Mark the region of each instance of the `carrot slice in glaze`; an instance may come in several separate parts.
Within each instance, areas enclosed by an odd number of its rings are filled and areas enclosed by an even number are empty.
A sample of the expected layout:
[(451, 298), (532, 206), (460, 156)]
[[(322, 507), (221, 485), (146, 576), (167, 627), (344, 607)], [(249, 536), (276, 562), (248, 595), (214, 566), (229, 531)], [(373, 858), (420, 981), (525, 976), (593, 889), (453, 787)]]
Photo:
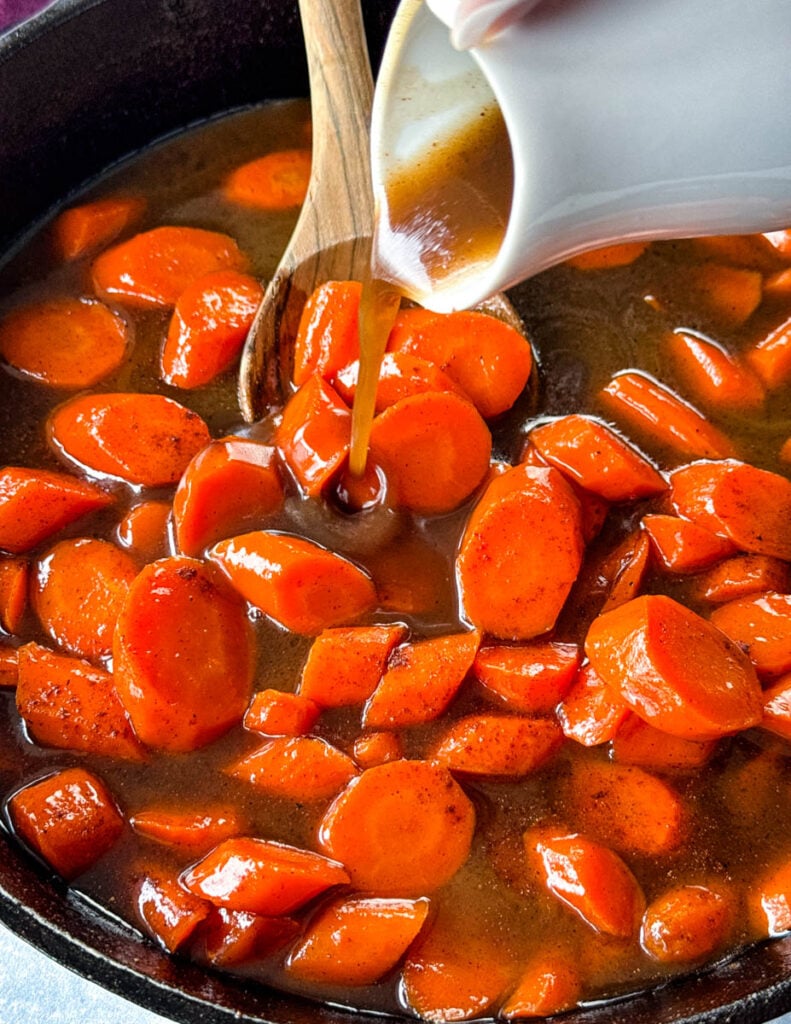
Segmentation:
[(564, 735), (586, 746), (594, 746), (610, 741), (616, 734), (630, 712), (628, 706), (612, 688), (588, 665), (583, 666), (566, 696), (557, 709), (558, 718)]
[(250, 783), (263, 793), (301, 803), (328, 799), (336, 795), (357, 773), (356, 765), (348, 756), (322, 738), (301, 736), (282, 736), (270, 739), (226, 770), (233, 777)]
[(634, 713), (630, 713), (611, 742), (611, 756), (617, 763), (634, 765), (663, 772), (689, 771), (703, 767), (711, 757), (716, 747), (716, 741), (698, 741), (670, 735), (651, 726)]
[(141, 197), (108, 197), (79, 205), (63, 211), (52, 224), (53, 242), (55, 250), (62, 259), (72, 261), (94, 253), (108, 244), (140, 218), (146, 206), (146, 201)]
[(558, 749), (563, 739), (562, 733), (555, 719), (497, 715), (473, 715), (456, 721), (442, 732), (431, 754), (432, 761), (442, 764), (453, 771), (479, 776), (521, 777), (540, 769)]
[(269, 956), (294, 939), (300, 931), (300, 925), (296, 920), (286, 917), (271, 917), (218, 907), (213, 907), (211, 912), (202, 924), (200, 930), (200, 948), (209, 962), (215, 967), (226, 968), (251, 960)]
[(396, 733), (383, 731), (367, 733), (356, 738), (353, 745), (353, 756), (356, 763), (363, 769), (369, 768), (401, 759), (404, 755), (404, 748), (402, 740)]
[(741, 649), (713, 625), (669, 597), (647, 594), (595, 619), (586, 638), (585, 650), (593, 668), (642, 718), (661, 730), (684, 738), (705, 740), (740, 731), (759, 723), (761, 713), (761, 691), (752, 665)]
[(203, 807), (196, 812), (155, 808), (139, 811), (129, 816), (129, 821), (135, 832), (164, 845), (176, 847), (191, 855), (203, 854), (221, 842), (244, 831), (244, 823), (234, 811), (222, 808), (214, 809)]
[(209, 743), (241, 720), (251, 696), (254, 656), (254, 639), (244, 605), (219, 575), (201, 561), (175, 556), (147, 565), (133, 582), (116, 624), (114, 643), (114, 663), (117, 688), (138, 736), (146, 745), (170, 751), (190, 751)]
[(744, 323), (760, 305), (763, 295), (763, 279), (760, 273), (752, 269), (737, 268), (711, 263), (685, 268), (685, 284), (699, 307), (722, 324), (731, 327), (737, 327)]
[(229, 539), (214, 546), (207, 555), (225, 571), (233, 585), (245, 598), (288, 629), (307, 635), (316, 635), (325, 629), (355, 620), (376, 608), (376, 593), (370, 578), (351, 562), (309, 541), (293, 536), (257, 531)]
[(791, 670), (791, 595), (769, 592), (729, 602), (717, 608), (711, 615), (711, 622), (748, 654), (759, 675), (766, 677), (777, 676)]
[(699, 885), (682, 885), (670, 890), (656, 899), (647, 907), (642, 925), (641, 944), (651, 957), (663, 963), (692, 963), (712, 955), (723, 944), (735, 922), (737, 907), (733, 896), (723, 889)]
[(281, 422), (275, 434), (275, 441), (301, 488), (309, 496), (318, 496), (329, 480), (339, 469), (348, 455), (351, 437), (351, 411), (328, 383), (315, 373), (287, 403)]
[(585, 271), (610, 269), (629, 265), (638, 259), (648, 247), (646, 242), (624, 242), (602, 247), (579, 254), (566, 260), (566, 264), (576, 269)]
[(243, 722), (245, 729), (271, 736), (298, 736), (309, 733), (321, 713), (319, 705), (303, 695), (271, 689), (256, 692), (245, 714)]
[(171, 512), (171, 505), (164, 501), (148, 500), (133, 506), (119, 523), (116, 532), (118, 542), (143, 562), (150, 562), (168, 554), (168, 525)]
[(791, 675), (784, 675), (763, 691), (764, 700), (763, 715), (761, 727), (785, 739), (791, 739)]
[(749, 366), (745, 366), (709, 339), (684, 331), (677, 331), (668, 335), (664, 346), (677, 373), (694, 399), (707, 408), (728, 413), (735, 410), (754, 411), (761, 409), (766, 397), (762, 382)]
[(230, 201), (251, 208), (263, 210), (282, 210), (298, 206), (302, 203), (307, 191), (311, 165), (311, 154), (309, 149), (298, 148), (278, 150), (242, 164), (229, 174), (222, 186), (223, 195)]
[(163, 872), (151, 872), (144, 875), (135, 886), (134, 901), (138, 918), (146, 932), (171, 954), (186, 943), (211, 910), (211, 904), (185, 891), (175, 878), (168, 877)]
[(747, 353), (747, 361), (769, 390), (774, 390), (786, 384), (791, 378), (791, 317), (777, 326), (767, 335), (755, 344)]
[(324, 853), (344, 863), (355, 888), (389, 896), (423, 896), (450, 880), (468, 858), (475, 824), (474, 806), (446, 769), (423, 761), (401, 760), (368, 769), (355, 779), (332, 803), (319, 825), (319, 844)]
[(748, 895), (748, 903), (751, 923), (758, 936), (777, 936), (791, 930), (791, 861), (785, 860), (771, 868), (755, 881)]
[[(439, 367), (425, 359), (406, 352), (389, 352), (384, 355), (380, 368), (375, 401), (375, 413), (378, 414), (401, 399), (427, 392), (448, 392), (459, 393), (459, 389), (452, 379)], [(357, 387), (359, 372), (359, 361), (355, 360), (337, 374), (334, 381), (335, 388), (347, 404), (352, 405)]]
[(648, 569), (650, 552), (650, 544), (646, 535), (640, 531), (634, 531), (605, 561), (602, 567), (603, 578), (610, 581), (606, 598), (601, 610), (605, 612), (612, 610), (633, 599), (640, 593)]
[(582, 996), (582, 983), (576, 958), (570, 951), (560, 950), (556, 952), (548, 952), (531, 959), (524, 971), (518, 984), (501, 1009), (500, 1015), (507, 1019), (519, 1019), (529, 1017), (548, 1017), (574, 1007)]
[(390, 626), (383, 625), (332, 629), (324, 630), (313, 643), (302, 671), (299, 694), (323, 707), (338, 707), (361, 703), (367, 700), (376, 688), (384, 672), (387, 659), (395, 646), (405, 638), (407, 627), (397, 624)]
[(359, 358), (359, 311), (362, 285), (355, 281), (328, 281), (316, 288), (304, 306), (294, 344), (293, 382), (299, 388), (315, 374), (327, 380), (332, 380), (338, 372)]
[(669, 572), (683, 574), (695, 573), (733, 554), (736, 547), (728, 539), (717, 535), (696, 523), (668, 515), (650, 514), (643, 517), (641, 524), (650, 537), (653, 552), (657, 555), (663, 567)]
[(787, 592), (791, 587), (791, 567), (783, 560), (764, 555), (744, 554), (726, 560), (695, 577), (691, 582), (691, 593), (694, 599), (720, 604), (766, 591)]
[(0, 558), (0, 628), (10, 634), (16, 633), (21, 626), (27, 608), (30, 567), (27, 559), (15, 557)]
[(489, 694), (498, 698), (510, 709), (527, 713), (539, 714), (553, 711), (566, 694), (577, 674), (581, 656), (578, 645), (549, 641), (535, 641), (529, 644), (514, 646), (489, 646), (481, 648), (476, 655), (472, 672)]

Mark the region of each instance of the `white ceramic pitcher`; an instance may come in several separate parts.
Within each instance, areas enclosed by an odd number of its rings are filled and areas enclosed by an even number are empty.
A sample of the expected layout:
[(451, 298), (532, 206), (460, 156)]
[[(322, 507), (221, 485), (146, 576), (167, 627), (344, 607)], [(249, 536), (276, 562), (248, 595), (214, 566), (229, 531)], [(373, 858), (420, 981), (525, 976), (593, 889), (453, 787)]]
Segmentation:
[[(374, 252), (381, 271), (412, 297), (438, 311), (467, 307), (576, 253), (617, 241), (763, 231), (791, 225), (791, 0), (520, 0), (402, 0), (389, 38), (375, 94), (372, 123), (372, 167), (376, 205), (386, 214), (388, 180), (439, 138), (453, 136), (488, 103), (498, 102), (507, 127), (514, 161), (514, 191), (510, 215), (498, 256), (468, 276), (428, 281), (421, 266), (387, 232), (387, 217), (382, 215)], [(460, 44), (476, 43), (469, 51), (453, 48), (449, 26)], [(517, 15), (518, 19), (487, 37), (491, 27)]]

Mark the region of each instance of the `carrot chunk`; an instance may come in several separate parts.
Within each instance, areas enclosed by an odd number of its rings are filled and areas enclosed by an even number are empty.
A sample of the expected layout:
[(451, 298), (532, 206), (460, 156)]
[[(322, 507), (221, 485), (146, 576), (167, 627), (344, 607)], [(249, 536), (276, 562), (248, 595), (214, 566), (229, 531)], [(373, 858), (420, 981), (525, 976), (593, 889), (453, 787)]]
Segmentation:
[(73, 261), (92, 254), (110, 243), (141, 216), (146, 206), (145, 200), (140, 197), (109, 197), (82, 204), (64, 211), (57, 217), (52, 226), (54, 249), (61, 258), (67, 261)]
[(695, 598), (715, 604), (720, 604), (765, 591), (787, 592), (791, 587), (791, 572), (787, 562), (767, 555), (745, 554), (728, 559), (695, 577), (692, 583), (692, 593)]
[(182, 875), (181, 881), (188, 891), (221, 907), (270, 916), (288, 914), (332, 886), (348, 884), (349, 876), (341, 864), (315, 853), (280, 843), (247, 837), (237, 837), (224, 841), (199, 862)]
[(102, 303), (91, 299), (56, 298), (13, 311), (0, 322), (0, 354), (9, 364), (29, 377), (56, 388), (77, 389), (94, 385), (119, 367), (127, 354), (128, 336), (126, 323)]
[(774, 390), (786, 384), (791, 378), (791, 317), (773, 329), (768, 335), (757, 342), (747, 353), (747, 361), (769, 390)]
[(617, 374), (599, 394), (600, 399), (616, 418), (620, 418), (643, 434), (646, 440), (670, 448), (682, 456), (717, 459), (734, 455), (734, 447), (727, 437), (705, 419), (700, 412), (684, 402), (662, 385), (643, 374), (631, 371)]
[(696, 523), (669, 515), (655, 514), (643, 516), (642, 525), (650, 537), (652, 549), (666, 570), (673, 573), (684, 574), (696, 573), (733, 554), (735, 550), (733, 543), (726, 538), (717, 535)]
[(640, 531), (635, 531), (606, 558), (601, 568), (603, 578), (609, 582), (606, 598), (602, 607), (602, 612), (610, 611), (637, 597), (641, 590), (648, 568), (650, 552), (650, 544), (645, 534)]
[(764, 285), (764, 298), (767, 299), (787, 300), (791, 294), (791, 268), (786, 268), (765, 278)]
[(577, 678), (556, 711), (564, 735), (586, 746), (594, 746), (610, 741), (616, 734), (629, 713), (628, 706), (614, 690), (587, 664), (581, 669)]
[(507, 1019), (550, 1016), (575, 1007), (582, 995), (582, 985), (578, 967), (574, 956), (569, 952), (549, 953), (536, 957), (529, 962), (518, 984), (501, 1009), (500, 1014)]
[(114, 643), (115, 676), (119, 694), (140, 739), (149, 746), (171, 751), (190, 751), (211, 742), (241, 720), (251, 695), (254, 661), (254, 637), (242, 603), (209, 566), (187, 557), (172, 557), (147, 565), (133, 582), (116, 624)]
[(308, 299), (303, 309), (294, 345), (293, 382), (299, 388), (315, 374), (327, 380), (333, 380), (340, 370), (359, 358), (359, 311), (362, 285), (355, 281), (328, 281), (318, 287)]
[(222, 568), (235, 588), (249, 601), (286, 628), (305, 635), (316, 635), (328, 628), (353, 621), (376, 608), (376, 593), (370, 578), (351, 562), (309, 541), (297, 537), (257, 531), (219, 542), (207, 555)]
[(206, 852), (221, 842), (244, 831), (244, 824), (234, 811), (222, 808), (214, 809), (205, 808), (192, 812), (180, 810), (154, 808), (139, 811), (129, 817), (130, 824), (136, 833), (164, 845), (175, 847), (191, 855), (198, 855)]
[(548, 641), (536, 641), (516, 646), (490, 646), (479, 649), (473, 664), (473, 674), (489, 693), (497, 697), (510, 709), (527, 713), (539, 714), (553, 711), (567, 693), (577, 674), (581, 657), (578, 645)]
[(749, 895), (750, 922), (759, 936), (776, 936), (791, 930), (791, 861), (784, 861), (774, 867), (755, 883)]
[(37, 562), (31, 586), (31, 604), (44, 629), (57, 644), (70, 652), (94, 661), (110, 655), (116, 620), (131, 584), (137, 574), (137, 568), (130, 556), (108, 541), (85, 538), (60, 541)]
[(784, 675), (765, 690), (763, 696), (764, 700), (763, 715), (761, 727), (785, 739), (791, 739), (791, 676)]
[(741, 649), (716, 627), (670, 598), (659, 595), (643, 596), (597, 618), (590, 627), (585, 645), (586, 653), (594, 669), (642, 718), (662, 731), (685, 738), (702, 740), (713, 739), (759, 724), (761, 711), (761, 691), (752, 665)]
[(53, 653), (33, 642), (18, 649), (18, 683), (16, 695), (17, 708), (32, 738), (41, 745), (65, 749), (79, 750), (110, 757), (138, 761), (144, 760), (144, 755), (119, 698), (113, 675), (78, 659)]
[(116, 532), (117, 539), (122, 546), (128, 549), (143, 562), (150, 562), (168, 554), (168, 526), (171, 510), (170, 503), (163, 501), (150, 500), (142, 502), (132, 507), (119, 523)]
[(182, 226), (165, 226), (138, 234), (101, 254), (93, 263), (92, 272), (94, 286), (99, 297), (115, 300), (134, 308), (173, 307), (186, 288), (205, 275), (220, 270), (246, 271), (247, 261), (232, 238), (225, 234)]
[(311, 154), (308, 149), (299, 148), (274, 151), (239, 166), (225, 179), (222, 190), (225, 198), (230, 201), (251, 208), (263, 210), (282, 210), (301, 205), (307, 192), (311, 166)]
[(473, 405), (458, 395), (448, 392), (426, 392), (399, 400), (374, 418), (370, 438), (370, 455), (386, 476), (389, 501), (421, 514), (436, 515), (451, 511), (468, 498), (485, 477), (491, 454), (491, 433)]
[(537, 858), (543, 881), (549, 891), (578, 914), (581, 919), (597, 932), (625, 939), (633, 936), (637, 931), (645, 906), (645, 899), (637, 880), (620, 857), (608, 848), (582, 835), (577, 834), (561, 835), (551, 833), (527, 831), (524, 838), (526, 852), (530, 860)]
[[(406, 352), (389, 352), (384, 355), (380, 368), (375, 401), (376, 415), (403, 398), (427, 392), (450, 392), (459, 393), (459, 389), (449, 375), (432, 362)], [(359, 372), (359, 361), (355, 360), (337, 374), (334, 381), (335, 388), (348, 405), (353, 402), (357, 387)]]
[(270, 739), (250, 754), (225, 770), (234, 777), (248, 782), (265, 794), (299, 802), (324, 801), (334, 796), (358, 773), (353, 760), (322, 738), (300, 736), (294, 737), (282, 736)]
[(736, 460), (726, 460), (718, 463), (696, 462), (676, 470), (671, 475), (671, 498), (676, 511), (682, 516), (730, 540), (741, 550), (791, 560), (791, 536), (787, 528), (791, 513), (791, 482), (784, 477)]
[(244, 716), (243, 725), (248, 730), (272, 736), (300, 736), (309, 732), (318, 719), (320, 711), (319, 705), (303, 695), (269, 689), (254, 693), (253, 698)]
[(438, 718), (449, 705), (472, 666), (480, 641), (480, 634), (473, 632), (424, 639), (416, 643), (402, 645), (391, 654), (386, 671), (367, 703), (363, 715), (363, 725), (372, 728), (398, 728), (420, 724)]
[(186, 287), (177, 300), (162, 351), (160, 364), (162, 379), (173, 386), (190, 389), (205, 385), (231, 366), (239, 355), (263, 296), (263, 289), (257, 279), (233, 270), (220, 270), (200, 278)]
[(19, 673), (18, 669), (19, 661), (17, 649), (0, 646), (0, 688), (5, 689), (13, 689), (17, 687)]
[(763, 677), (777, 676), (791, 670), (791, 595), (770, 592), (729, 602), (717, 608), (711, 615), (711, 622), (748, 654), (757, 672)]
[(211, 965), (221, 968), (228, 968), (250, 960), (268, 956), (295, 938), (300, 929), (298, 922), (289, 917), (271, 917), (214, 906), (201, 926), (200, 933), (204, 955)]
[(93, 774), (81, 768), (71, 768), (53, 774), (36, 783), (27, 785), (12, 796), (7, 807), (15, 829), (25, 842), (58, 874), (68, 880), (76, 878), (98, 861), (115, 843), (123, 831), (123, 819), (112, 797), (102, 781)]
[(363, 769), (369, 768), (401, 759), (404, 755), (403, 743), (397, 734), (383, 731), (364, 734), (355, 739), (353, 747), (353, 754), (355, 762)]
[(738, 327), (747, 321), (760, 304), (763, 296), (763, 281), (761, 273), (751, 269), (737, 268), (711, 263), (685, 268), (685, 283), (699, 307), (722, 324), (729, 327)]
[(222, 539), (233, 536), (260, 525), (270, 516), (281, 509), (284, 495), (275, 449), (259, 442), (234, 437), (212, 442), (195, 456), (186, 468), (176, 490), (173, 501), (173, 516), (176, 544), (184, 554), (196, 556), (206, 547)]
[(345, 866), (355, 887), (376, 894), (407, 897), (423, 895), (446, 883), (468, 859), (475, 823), (474, 806), (446, 769), (423, 761), (401, 760), (367, 769), (335, 799), (321, 821), (318, 834), (320, 848), (329, 856), (340, 860)]
[(472, 775), (519, 777), (530, 774), (543, 766), (559, 748), (563, 738), (562, 732), (554, 719), (496, 715), (472, 715), (455, 722), (443, 731), (431, 754), (431, 759), (454, 771)]
[(657, 495), (668, 489), (665, 480), (648, 460), (604, 425), (588, 417), (575, 414), (557, 419), (532, 430), (529, 437), (546, 462), (565, 473), (577, 484), (611, 502), (628, 501)]
[(711, 757), (716, 747), (716, 741), (698, 741), (670, 735), (657, 729), (645, 722), (636, 714), (630, 713), (611, 742), (611, 756), (617, 763), (635, 765), (664, 772), (697, 769), (703, 766)]
[(388, 657), (393, 649), (406, 635), (406, 627), (397, 624), (389, 626), (382, 625), (324, 630), (313, 642), (303, 669), (299, 689), (300, 696), (315, 702), (322, 707), (338, 707), (362, 703), (370, 697), (382, 677)]
[(26, 559), (15, 557), (0, 558), (0, 628), (11, 634), (18, 632), (24, 618), (27, 606), (28, 585), (30, 572), (29, 564)]
[(683, 885), (666, 892), (647, 907), (643, 922), (641, 939), (643, 947), (653, 958), (663, 963), (691, 963), (711, 956), (724, 942), (735, 921), (736, 907), (732, 896), (724, 890), (701, 885)]
[(648, 247), (646, 242), (623, 242), (602, 247), (579, 254), (566, 260), (566, 265), (585, 271), (610, 269), (629, 265), (638, 259)]
[(347, 457), (351, 439), (351, 411), (328, 383), (316, 374), (310, 377), (297, 393), (291, 397), (283, 413), (282, 421), (275, 434), (275, 441), (301, 488), (309, 496), (318, 496), (331, 477), (337, 472)]
[(303, 980), (332, 985), (357, 986), (374, 984), (397, 964), (419, 933), (427, 917), (429, 906), (428, 899), (351, 898), (333, 902), (311, 922), (306, 933), (289, 955), (286, 967), (289, 974)]
[(475, 626), (499, 639), (526, 640), (548, 631), (553, 627), (581, 566), (583, 551), (579, 503), (559, 471), (520, 465), (492, 480), (472, 512), (462, 540), (456, 566), (458, 583), (466, 616)]
[(68, 474), (10, 466), (0, 471), (0, 549), (17, 554), (28, 551), (65, 526), (90, 513), (104, 508), (113, 503), (113, 498), (95, 486), (81, 481)]
[(678, 375), (696, 400), (703, 406), (717, 411), (730, 412), (734, 410), (755, 411), (762, 408), (766, 395), (762, 382), (756, 374), (709, 339), (684, 331), (677, 330), (666, 337), (665, 349)]
[(172, 954), (186, 943), (198, 926), (208, 915), (211, 909), (211, 904), (184, 890), (177, 880), (160, 873), (147, 872), (137, 883), (135, 894), (135, 906), (138, 918), (147, 934)]

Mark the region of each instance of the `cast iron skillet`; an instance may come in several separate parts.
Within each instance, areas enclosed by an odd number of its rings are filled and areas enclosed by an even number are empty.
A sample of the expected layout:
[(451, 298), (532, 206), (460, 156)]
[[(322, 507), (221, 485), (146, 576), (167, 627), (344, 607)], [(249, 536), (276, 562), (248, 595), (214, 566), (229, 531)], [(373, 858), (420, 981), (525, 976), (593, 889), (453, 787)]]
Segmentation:
[[(307, 95), (307, 78), (295, 3), (284, 0), (60, 0), (54, 7), (0, 39), (0, 254), (53, 205), (109, 165), (159, 136), (217, 113), (264, 99)], [(185, 1024), (361, 1024), (361, 1017), (209, 973), (167, 956), (126, 927), (97, 913), (57, 886), (0, 833), (0, 919), (16, 933), (68, 967), (143, 1006)], [(751, 950), (712, 971), (668, 985), (657, 991), (567, 1015), (567, 1024), (669, 1024), (758, 1024), (791, 1009), (791, 937)], [(378, 59), (395, 0), (364, 1), (373, 61)], [(519, 306), (519, 289), (511, 296)]]

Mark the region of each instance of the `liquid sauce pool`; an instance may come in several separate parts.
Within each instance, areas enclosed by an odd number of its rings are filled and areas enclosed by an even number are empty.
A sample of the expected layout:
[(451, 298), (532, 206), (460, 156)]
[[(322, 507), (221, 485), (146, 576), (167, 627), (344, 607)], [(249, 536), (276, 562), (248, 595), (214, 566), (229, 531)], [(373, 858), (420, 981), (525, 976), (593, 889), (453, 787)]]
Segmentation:
[[(791, 801), (787, 742), (770, 729), (755, 726), (717, 739), (693, 768), (618, 759), (618, 738), (590, 746), (565, 737), (535, 769), (500, 775), (454, 770), (457, 816), (468, 799), (476, 817), (469, 852), (445, 882), (426, 891), (376, 892), (430, 908), (424, 925), (377, 982), (353, 985), (307, 980), (289, 965), (316, 921), (316, 913), (356, 888), (332, 888), (283, 914), (290, 926), (223, 969), (344, 1006), (448, 1017), (459, 1009), (421, 987), (421, 968), (440, 961), (467, 1018), (516, 1014), (512, 995), (526, 969), (540, 961), (574, 965), (572, 985), (548, 1010), (637, 991), (731, 954), (771, 929), (759, 907), (771, 874), (791, 861), (786, 823)], [(629, 420), (603, 390), (624, 370), (638, 370), (701, 409), (705, 406), (687, 364), (670, 354), (673, 332), (714, 344), (749, 366), (748, 353), (789, 317), (789, 289), (781, 284), (788, 258), (762, 238), (716, 241), (681, 241), (548, 271), (512, 292), (536, 356), (528, 383), (509, 410), (488, 418), (494, 462), (517, 465), (526, 454), (542, 470), (529, 431), (577, 413), (611, 425), (665, 474), (696, 459), (646, 424)], [(103, 855), (71, 879), (70, 886), (156, 941), (163, 938), (142, 909), (146, 879), (176, 879), (206, 853), (156, 841), (127, 823), (153, 807), (238, 815), (246, 835), (326, 855), (317, 835), (336, 793), (315, 800), (276, 796), (227, 771), (262, 745), (263, 737), (237, 723), (199, 749), (188, 752), (145, 750), (146, 761), (128, 760), (34, 743), (16, 708), (13, 689), (0, 692), (0, 786), (5, 800), (55, 772), (80, 766), (102, 780), (127, 822)], [(469, 634), (472, 625), (460, 602), (454, 566), (467, 521), (488, 480), (482, 480), (458, 506), (437, 514), (369, 501), (356, 513), (342, 496), (342, 465), (315, 498), (303, 496), (292, 469), (280, 468), (286, 496), (282, 507), (244, 528), (298, 535), (338, 553), (371, 575), (380, 603), (354, 625), (404, 623), (404, 643)], [(106, 196), (145, 196), (147, 205), (139, 219), (110, 244), (162, 225), (186, 225), (232, 235), (259, 278), (269, 278), (295, 221), (296, 208), (263, 212), (230, 199), (223, 184), (235, 168), (265, 153), (308, 146), (307, 105), (295, 102), (235, 114), (157, 146), (101, 180), (78, 203)], [(658, 959), (638, 922), (617, 935), (553, 892), (523, 837), (541, 833), (548, 843), (581, 834), (621, 859), (650, 907), (680, 887), (699, 886), (718, 895), (707, 911), (719, 930), (719, 941), (703, 956)], [(171, 309), (142, 309), (120, 300), (110, 303), (129, 326), (132, 340), (128, 358), (90, 390), (95, 393), (140, 392), (166, 395), (203, 417), (213, 438), (233, 436), (270, 443), (279, 435), (281, 409), (251, 427), (243, 426), (236, 401), (235, 364), (205, 386), (187, 390), (162, 383), (159, 355)], [(645, 515), (675, 515), (666, 491), (651, 497), (607, 502), (588, 534), (581, 568), (547, 640), (580, 649), (596, 616), (635, 557)], [(398, 729), (362, 729), (362, 702), (323, 710), (308, 732), (351, 756), (362, 733), (394, 733), (407, 760), (429, 761), (453, 725), (476, 715), (558, 722), (553, 708), (528, 715), (469, 671), (442, 714)], [(6, 364), (2, 367), (0, 417), (5, 465), (81, 474), (48, 442), (45, 424), (51, 412), (82, 391), (53, 388)], [(1, 315), (52, 297), (91, 295), (90, 266), (96, 254), (65, 262), (54, 255), (52, 227), (43, 225), (2, 270)], [(746, 410), (737, 397), (706, 413), (742, 461), (785, 478), (788, 466), (779, 453), (791, 433), (788, 384), (779, 381)], [(314, 637), (287, 630), (248, 604), (255, 635), (254, 690), (296, 691)], [(82, 474), (116, 497), (116, 504), (81, 518), (22, 553), (33, 566), (62, 538), (98, 538), (119, 543), (118, 526), (127, 509), (149, 499), (172, 502), (174, 486), (133, 487), (113, 478)], [(679, 821), (650, 826), (659, 852), (633, 846), (645, 810), (628, 787), (615, 814), (606, 784), (581, 798), (582, 780), (613, 769), (656, 779), (679, 813)], [(669, 572), (646, 541), (647, 567), (625, 598), (665, 594), (708, 619), (717, 606), (702, 595), (701, 572)], [(60, 652), (29, 605), (20, 623), (0, 634), (1, 652), (32, 643)], [(207, 963), (208, 903), (175, 954)], [(766, 690), (791, 666), (761, 674)], [(484, 636), (482, 648), (521, 645)], [(175, 554), (173, 529), (157, 555)], [(465, 960), (486, 965), (481, 975), (464, 972)], [(5, 813), (8, 826), (21, 831), (12, 804)], [(655, 838), (665, 826), (677, 836)], [(773, 930), (788, 929), (778, 914)]]

